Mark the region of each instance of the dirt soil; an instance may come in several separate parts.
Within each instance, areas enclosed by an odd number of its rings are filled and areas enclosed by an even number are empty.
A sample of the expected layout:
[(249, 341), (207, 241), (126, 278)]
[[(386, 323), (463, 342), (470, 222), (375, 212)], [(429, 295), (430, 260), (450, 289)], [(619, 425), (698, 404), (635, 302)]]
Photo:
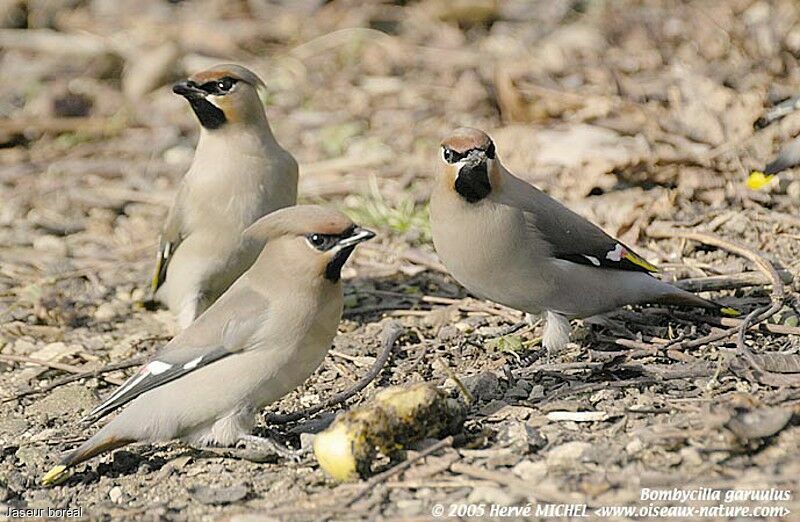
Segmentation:
[[(647, 506), (640, 488), (790, 489), (789, 501), (762, 503), (792, 510), (767, 519), (800, 517), (800, 299), (800, 213), (799, 158), (783, 157), (786, 168), (758, 187), (750, 173), (763, 170), (800, 131), (800, 111), (767, 123), (770, 107), (799, 93), (800, 6), (792, 0), (670, 1), (425, 0), (421, 1), (216, 1), (7, 0), (0, 3), (0, 340), (0, 513), (9, 507), (79, 507), (88, 518), (198, 520), (326, 519), (428, 519), (434, 506), (485, 505), (587, 504), (592, 510), (605, 506)], [(267, 112), (278, 140), (300, 160), (300, 198), (341, 208), (380, 236), (360, 248), (345, 270), (346, 312), (331, 354), (307, 383), (262, 414), (257, 429), (304, 450), (300, 462), (252, 463), (170, 443), (128, 447), (90, 461), (61, 485), (44, 489), (38, 479), (67, 451), (97, 429), (78, 420), (134, 370), (128, 367), (67, 382), (72, 376), (151, 354), (175, 331), (170, 312), (145, 306), (159, 229), (178, 183), (190, 163), (199, 128), (185, 101), (170, 92), (170, 83), (218, 62), (239, 62), (256, 70), (268, 85)], [(443, 135), (462, 124), (487, 129), (508, 167), (616, 235), (662, 269), (663, 278), (684, 279), (726, 305), (761, 313), (774, 299), (776, 311), (737, 343), (736, 330), (713, 342), (703, 337), (740, 324), (694, 310), (639, 307), (620, 310), (598, 324), (578, 323), (568, 349), (545, 357), (538, 343), (542, 323), (502, 335), (522, 314), (471, 297), (442, 269), (433, 250), (425, 206)], [(265, 415), (310, 407), (353, 384), (374, 362), (386, 321), (398, 321), (404, 329), (391, 358), (376, 380), (342, 407), (363, 403), (386, 385), (430, 381), (452, 387), (449, 372), (461, 378), (477, 399), (455, 441), (386, 480), (337, 484), (326, 477), (308, 450), (308, 441), (339, 409), (290, 424), (268, 424)], [(666, 226), (744, 245), (738, 254), (714, 244), (662, 233)], [(768, 259), (787, 281), (783, 289), (773, 284), (759, 259)], [(436, 441), (424, 441), (405, 455), (410, 458)]]

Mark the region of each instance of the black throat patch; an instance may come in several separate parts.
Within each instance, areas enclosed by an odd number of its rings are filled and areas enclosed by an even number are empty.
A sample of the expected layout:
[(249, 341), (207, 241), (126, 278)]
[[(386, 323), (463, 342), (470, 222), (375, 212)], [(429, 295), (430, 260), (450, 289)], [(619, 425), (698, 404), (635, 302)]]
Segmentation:
[(337, 252), (333, 258), (328, 264), (325, 271), (325, 278), (334, 283), (338, 282), (341, 277), (341, 270), (344, 264), (352, 253), (354, 251), (355, 245), (346, 247)]
[(205, 99), (203, 98), (187, 98), (193, 110), (197, 116), (201, 125), (205, 128), (212, 130), (220, 127), (227, 122), (226, 118), (223, 111)]
[(475, 203), (483, 199), (489, 195), (491, 191), (491, 187), (489, 180), (486, 161), (474, 166), (465, 166), (461, 168), (455, 182), (455, 190), (466, 200), (470, 203)]

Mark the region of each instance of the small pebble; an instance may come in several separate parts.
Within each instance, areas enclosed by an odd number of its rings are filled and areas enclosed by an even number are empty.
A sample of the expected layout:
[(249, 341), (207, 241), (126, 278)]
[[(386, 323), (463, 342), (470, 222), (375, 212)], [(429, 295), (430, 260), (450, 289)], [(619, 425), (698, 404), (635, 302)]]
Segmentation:
[(116, 311), (113, 306), (109, 303), (104, 303), (98, 306), (94, 314), (94, 318), (99, 321), (109, 321), (117, 315)]
[(122, 491), (120, 487), (118, 486), (114, 486), (109, 492), (109, 497), (112, 502), (116, 504), (119, 503), (122, 497)]
[(302, 451), (305, 452), (311, 451), (313, 447), (313, 442), (316, 434), (312, 433), (306, 433), (304, 432), (300, 434), (300, 446)]

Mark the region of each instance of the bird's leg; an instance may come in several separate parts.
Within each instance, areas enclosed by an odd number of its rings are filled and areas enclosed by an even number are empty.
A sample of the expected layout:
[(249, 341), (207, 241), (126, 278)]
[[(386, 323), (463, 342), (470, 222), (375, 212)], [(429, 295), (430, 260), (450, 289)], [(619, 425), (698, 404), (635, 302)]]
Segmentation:
[(571, 326), (568, 318), (558, 313), (547, 311), (545, 325), (543, 333), (542, 344), (546, 351), (546, 355), (548, 362), (554, 352), (559, 352), (566, 346), (569, 341)]

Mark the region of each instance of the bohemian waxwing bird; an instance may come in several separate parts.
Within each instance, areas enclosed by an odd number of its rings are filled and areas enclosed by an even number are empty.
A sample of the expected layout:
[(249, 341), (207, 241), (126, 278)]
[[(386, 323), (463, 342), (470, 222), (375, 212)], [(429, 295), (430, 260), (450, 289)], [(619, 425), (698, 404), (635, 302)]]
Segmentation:
[(444, 166), (438, 175), (432, 192), (430, 208), (433, 239), (437, 253), (451, 274), (473, 294), (531, 314), (547, 313), (542, 345), (549, 350), (558, 350), (569, 341), (569, 319), (593, 316), (630, 304), (656, 303), (705, 307), (736, 315), (736, 311), (706, 300), (661, 281), (650, 275), (656, 268), (596, 226), (531, 185), (507, 171), (497, 158), (494, 144), (487, 134), (477, 129), (461, 128), (453, 132), (441, 145)]
[(263, 247), (263, 241), (243, 240), (242, 231), (261, 217), (275, 210), (296, 204), (298, 172), (297, 162), (274, 138), (258, 93), (265, 85), (253, 72), (241, 66), (225, 64), (198, 73), (174, 85), (173, 91), (187, 99), (202, 127), (193, 162), (181, 183), (163, 229), (152, 286), (155, 297), (166, 304), (177, 315), (179, 328), (185, 328), (225, 291), (253, 262)]
[(306, 380), (321, 363), (331, 345), (342, 315), (343, 299), (340, 271), (357, 244), (373, 237), (374, 233), (356, 226), (340, 212), (316, 206), (296, 206), (279, 210), (257, 221), (243, 233), (248, 239), (266, 244), (255, 262), (205, 313), (162, 348), (150, 361), (91, 412), (90, 417), (100, 418), (127, 404), (125, 409), (48, 473), (42, 482), (52, 484), (65, 475), (67, 469), (96, 455), (136, 441), (163, 441), (178, 439), (193, 445), (231, 446), (238, 442), (273, 447), (272, 441), (248, 435), (254, 424), (255, 413), (290, 392)]

